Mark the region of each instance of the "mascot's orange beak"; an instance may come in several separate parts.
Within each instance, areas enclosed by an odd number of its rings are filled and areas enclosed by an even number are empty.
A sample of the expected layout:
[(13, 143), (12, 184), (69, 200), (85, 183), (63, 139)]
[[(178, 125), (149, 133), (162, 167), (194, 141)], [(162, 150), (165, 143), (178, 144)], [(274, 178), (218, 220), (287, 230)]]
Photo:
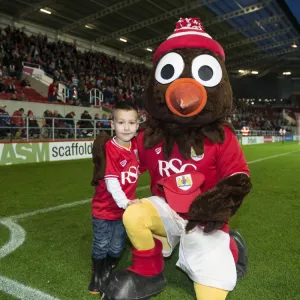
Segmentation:
[(207, 94), (205, 89), (203, 85), (194, 79), (190, 78), (181, 78), (171, 83), (167, 89), (165, 97), (168, 108), (175, 114), (182, 117), (190, 117), (195, 115), (201, 112), (205, 106), (207, 102)]

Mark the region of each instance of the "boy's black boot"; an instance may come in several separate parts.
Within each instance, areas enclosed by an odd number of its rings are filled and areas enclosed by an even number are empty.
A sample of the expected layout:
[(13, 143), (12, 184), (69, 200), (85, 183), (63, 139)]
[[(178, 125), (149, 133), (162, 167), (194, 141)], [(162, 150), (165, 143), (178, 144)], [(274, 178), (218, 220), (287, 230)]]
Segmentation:
[(110, 275), (111, 274), (113, 269), (117, 264), (119, 262), (119, 258), (114, 258), (108, 255), (107, 256), (103, 273), (102, 271), (101, 281), (102, 283), (106, 281), (106, 280)]
[(100, 286), (103, 282), (103, 279), (102, 279), (105, 272), (105, 266), (106, 258), (102, 259), (97, 259), (93, 257), (92, 258), (93, 265), (92, 272), (92, 276), (91, 281), (88, 287), (89, 292), (92, 294), (99, 294), (100, 292)]

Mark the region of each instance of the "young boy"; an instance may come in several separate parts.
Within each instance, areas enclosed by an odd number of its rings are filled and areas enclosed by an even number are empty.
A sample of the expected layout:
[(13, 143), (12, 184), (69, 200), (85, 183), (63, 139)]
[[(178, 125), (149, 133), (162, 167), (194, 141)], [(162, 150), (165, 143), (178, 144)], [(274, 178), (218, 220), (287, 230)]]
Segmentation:
[(107, 279), (125, 247), (125, 242), (126, 232), (122, 222), (122, 216), (126, 208), (130, 205), (140, 202), (135, 196), (138, 178), (138, 167), (139, 167), (136, 142), (135, 138), (138, 127), (139, 127), (137, 110), (133, 104), (126, 101), (122, 101), (117, 104), (112, 117), (112, 127), (115, 131), (115, 136), (105, 144), (106, 162), (105, 177), (96, 183), (95, 192), (92, 202), (92, 219), (94, 236), (92, 250), (93, 273), (88, 289), (92, 294), (98, 294), (100, 285)]

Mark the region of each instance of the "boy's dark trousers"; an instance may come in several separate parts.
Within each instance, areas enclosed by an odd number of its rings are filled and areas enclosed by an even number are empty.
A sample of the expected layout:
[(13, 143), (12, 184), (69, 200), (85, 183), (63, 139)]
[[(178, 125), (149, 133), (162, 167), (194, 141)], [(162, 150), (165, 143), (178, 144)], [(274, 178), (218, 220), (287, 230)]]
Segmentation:
[(125, 247), (126, 232), (123, 224), (122, 220), (105, 220), (92, 217), (93, 229), (94, 235), (92, 251), (92, 261), (93, 265), (92, 272), (92, 277), (88, 289), (92, 294), (98, 294), (101, 285), (108, 277), (111, 274), (112, 270), (116, 265)]

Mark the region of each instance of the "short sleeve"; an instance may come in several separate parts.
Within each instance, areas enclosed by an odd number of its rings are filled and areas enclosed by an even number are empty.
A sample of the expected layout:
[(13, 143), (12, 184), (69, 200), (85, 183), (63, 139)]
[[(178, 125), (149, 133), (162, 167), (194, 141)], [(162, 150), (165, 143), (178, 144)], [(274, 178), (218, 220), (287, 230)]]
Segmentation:
[(229, 128), (224, 126), (225, 134), (225, 140), (223, 144), (219, 145), (216, 162), (219, 175), (219, 179), (222, 179), (228, 177), (237, 173), (243, 173), (250, 176), (249, 168), (244, 155), (241, 147), (235, 135)]
[(139, 171), (141, 174), (148, 170), (148, 166), (146, 156), (146, 152), (144, 146), (144, 130), (140, 132), (139, 133), (136, 140), (137, 141), (137, 145), (139, 161)]
[(117, 158), (115, 154), (115, 151), (108, 146), (110, 145), (106, 145), (105, 152), (106, 150), (106, 166), (104, 178), (118, 178), (120, 175), (120, 171), (117, 164)]

